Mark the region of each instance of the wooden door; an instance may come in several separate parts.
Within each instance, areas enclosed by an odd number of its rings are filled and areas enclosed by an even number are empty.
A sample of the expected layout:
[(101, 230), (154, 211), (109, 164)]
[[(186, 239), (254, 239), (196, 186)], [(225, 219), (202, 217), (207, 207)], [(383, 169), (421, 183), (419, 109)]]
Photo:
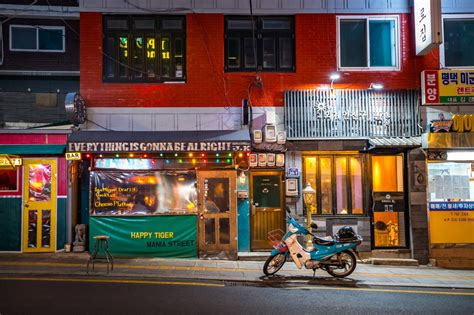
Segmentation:
[(54, 252), (56, 248), (56, 231), (57, 195), (56, 185), (57, 177), (57, 159), (41, 159), (39, 160), (24, 160), (23, 183), (23, 252)]
[(282, 176), (282, 172), (276, 171), (267, 171), (263, 172), (252, 172), (250, 177), (251, 197), (251, 250), (262, 250), (271, 248), (267, 238), (268, 232), (277, 229), (285, 229), (284, 221), (285, 217), (283, 194)]
[(199, 252), (199, 257), (209, 257), (216, 256), (222, 258), (237, 258), (236, 223), (236, 171), (218, 170), (220, 171), (198, 171), (199, 199), (199, 224), (198, 228)]

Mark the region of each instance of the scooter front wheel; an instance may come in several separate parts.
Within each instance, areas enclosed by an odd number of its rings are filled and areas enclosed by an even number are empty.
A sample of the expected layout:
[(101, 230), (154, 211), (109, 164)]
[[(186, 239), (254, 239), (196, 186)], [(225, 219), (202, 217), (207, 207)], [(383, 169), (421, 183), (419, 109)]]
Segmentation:
[[(330, 258), (331, 265), (327, 266), (326, 269), (327, 272), (334, 277), (339, 278), (343, 278), (348, 276), (355, 270), (356, 266), (356, 259), (353, 253), (349, 250), (345, 250), (335, 255)], [(339, 266), (334, 266), (334, 264), (340, 263), (342, 264)]]
[(287, 255), (287, 253), (279, 253), (277, 254), (269, 257), (266, 261), (263, 267), (263, 271), (265, 275), (269, 276), (274, 274), (279, 271), (286, 261)]

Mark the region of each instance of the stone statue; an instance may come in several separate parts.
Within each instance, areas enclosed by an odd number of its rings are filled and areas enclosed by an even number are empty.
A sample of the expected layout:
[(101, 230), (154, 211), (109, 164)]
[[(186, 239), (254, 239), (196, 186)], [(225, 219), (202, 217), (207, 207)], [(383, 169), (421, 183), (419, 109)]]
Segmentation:
[(85, 251), (86, 237), (86, 225), (84, 224), (77, 224), (75, 227), (75, 240), (73, 243), (73, 252), (83, 252)]

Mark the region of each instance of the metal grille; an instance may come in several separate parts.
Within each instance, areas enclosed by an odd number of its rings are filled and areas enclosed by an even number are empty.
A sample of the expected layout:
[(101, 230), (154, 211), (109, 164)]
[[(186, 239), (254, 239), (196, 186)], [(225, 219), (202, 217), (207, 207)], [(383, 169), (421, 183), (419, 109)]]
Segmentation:
[(342, 137), (343, 138), (398, 137), (407, 137), (418, 136), (422, 133), (419, 127), (420, 120), (418, 91), (412, 90), (381, 91), (365, 90), (302, 90), (300, 91), (285, 91), (285, 125), (288, 139), (298, 140)]

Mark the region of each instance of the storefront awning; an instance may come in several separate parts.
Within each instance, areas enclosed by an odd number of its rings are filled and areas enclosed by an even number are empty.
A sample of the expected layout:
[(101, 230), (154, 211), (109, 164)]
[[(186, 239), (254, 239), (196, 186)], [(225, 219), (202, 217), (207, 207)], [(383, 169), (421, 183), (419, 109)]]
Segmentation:
[(379, 138), (370, 138), (369, 143), (370, 149), (381, 148), (415, 148), (421, 146), (421, 137), (383, 137)]
[(104, 153), (128, 152), (147, 153), (170, 152), (199, 151), (223, 152), (226, 151), (250, 151), (250, 136), (248, 130), (239, 130), (237, 131), (195, 131), (153, 132), (136, 132), (114, 131), (81, 131), (73, 133), (69, 136), (67, 143), (67, 152), (73, 152)]
[(33, 145), (30, 144), (26, 145), (0, 145), (0, 154), (15, 154), (20, 155), (25, 154), (60, 155), (64, 153), (66, 145), (62, 144), (46, 145)]

